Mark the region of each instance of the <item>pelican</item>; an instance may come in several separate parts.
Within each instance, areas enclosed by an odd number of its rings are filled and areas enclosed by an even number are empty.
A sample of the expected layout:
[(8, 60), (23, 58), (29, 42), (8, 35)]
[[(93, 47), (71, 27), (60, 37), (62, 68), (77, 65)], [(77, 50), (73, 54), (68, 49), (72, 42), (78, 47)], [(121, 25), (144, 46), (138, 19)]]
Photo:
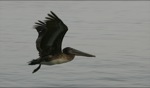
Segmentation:
[(36, 22), (34, 28), (37, 30), (38, 34), (38, 38), (36, 40), (36, 47), (39, 53), (39, 58), (31, 60), (28, 64), (29, 65), (40, 65), (35, 69), (34, 69), (32, 73), (34, 73), (38, 71), (40, 69), (41, 65), (52, 65), (65, 63), (73, 60), (75, 56), (82, 56), (91, 57), (95, 57), (95, 56), (78, 50), (70, 47), (67, 47), (62, 50), (61, 47), (62, 47), (62, 43), (64, 36), (68, 30), (68, 28), (63, 22), (54, 12), (50, 11), (52, 13), (47, 15), (49, 16), (44, 18), (47, 20), (43, 21), (38, 20), (38, 22)]

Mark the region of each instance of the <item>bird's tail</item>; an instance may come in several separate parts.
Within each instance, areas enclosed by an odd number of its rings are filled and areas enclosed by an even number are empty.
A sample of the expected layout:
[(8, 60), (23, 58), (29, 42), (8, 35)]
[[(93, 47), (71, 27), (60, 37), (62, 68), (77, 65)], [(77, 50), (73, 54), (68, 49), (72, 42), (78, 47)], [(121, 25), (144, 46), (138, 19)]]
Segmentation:
[(28, 65), (35, 65), (40, 63), (39, 60), (40, 59), (34, 59), (30, 61), (29, 60)]

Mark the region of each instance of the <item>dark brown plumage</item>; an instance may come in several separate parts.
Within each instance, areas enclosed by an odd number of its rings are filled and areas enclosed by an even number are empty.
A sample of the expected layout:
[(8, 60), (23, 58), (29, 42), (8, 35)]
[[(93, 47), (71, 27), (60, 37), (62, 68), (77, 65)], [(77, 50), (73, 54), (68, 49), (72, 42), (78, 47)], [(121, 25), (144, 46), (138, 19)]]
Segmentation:
[(74, 49), (70, 47), (67, 47), (62, 50), (61, 45), (62, 47), (62, 43), (64, 36), (68, 30), (67, 26), (62, 22), (62, 20), (57, 17), (56, 14), (51, 11), (51, 14), (48, 14), (48, 16), (45, 21), (39, 21), (35, 23), (35, 29), (36, 29), (38, 33), (38, 37), (36, 41), (36, 47), (39, 53), (39, 58), (33, 60), (29, 62), (29, 65), (34, 65), (39, 64), (39, 66), (32, 72), (34, 73), (40, 69), (41, 65), (41, 64), (50, 65), (59, 64), (67, 62), (73, 60), (75, 56), (76, 55), (81, 56), (94, 57), (96, 56), (86, 53), (82, 52), (78, 50)]

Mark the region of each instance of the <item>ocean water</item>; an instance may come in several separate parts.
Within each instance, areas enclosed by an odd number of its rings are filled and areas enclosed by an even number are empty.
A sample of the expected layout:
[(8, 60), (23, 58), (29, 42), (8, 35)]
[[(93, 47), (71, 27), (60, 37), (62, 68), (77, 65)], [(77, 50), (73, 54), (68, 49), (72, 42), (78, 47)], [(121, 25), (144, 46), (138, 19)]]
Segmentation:
[[(0, 67), (0, 87), (150, 87), (150, 21), (150, 1), (0, 1)], [(34, 23), (38, 20), (44, 20), (48, 12), (52, 11), (58, 15), (68, 27), (69, 29), (63, 41), (63, 48), (68, 46), (96, 55), (95, 58), (80, 57), (76, 57), (73, 61), (63, 64), (58, 65), (50, 66), (43, 65), (41, 69), (36, 73), (32, 75), (32, 71), (38, 66), (28, 66), (27, 62), (38, 57), (38, 53), (35, 47), (35, 41), (37, 37), (36, 30), (33, 29)]]

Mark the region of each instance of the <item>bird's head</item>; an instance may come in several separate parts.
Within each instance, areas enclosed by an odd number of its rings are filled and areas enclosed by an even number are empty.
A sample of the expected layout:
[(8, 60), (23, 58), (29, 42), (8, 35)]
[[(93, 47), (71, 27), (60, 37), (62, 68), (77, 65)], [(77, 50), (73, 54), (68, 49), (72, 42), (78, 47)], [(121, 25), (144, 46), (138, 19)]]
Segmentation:
[(70, 47), (67, 47), (63, 49), (63, 53), (68, 54), (66, 55), (71, 55), (82, 56), (91, 57), (95, 57), (95, 55), (92, 55), (78, 50), (74, 49)]

